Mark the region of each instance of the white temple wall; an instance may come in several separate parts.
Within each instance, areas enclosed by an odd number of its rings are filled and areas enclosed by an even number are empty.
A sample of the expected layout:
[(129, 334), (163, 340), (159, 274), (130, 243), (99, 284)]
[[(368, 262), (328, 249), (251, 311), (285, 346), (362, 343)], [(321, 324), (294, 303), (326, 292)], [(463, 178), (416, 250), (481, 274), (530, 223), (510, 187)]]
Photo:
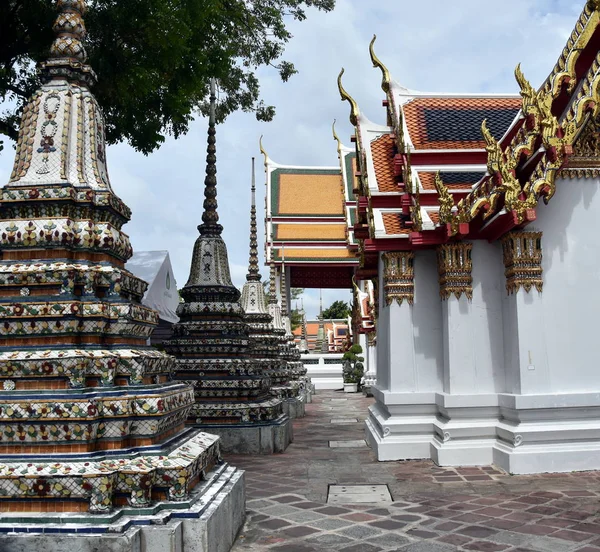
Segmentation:
[(413, 310), (413, 329), (416, 381), (415, 390), (423, 392), (432, 391), (442, 391), (444, 374), (443, 363), (444, 358), (442, 328), (442, 306), (439, 293), (436, 252), (432, 250), (415, 252), (414, 270), (415, 274), (415, 294)]
[(474, 392), (479, 393), (501, 392), (505, 390), (505, 364), (503, 344), (503, 299), (506, 294), (501, 244), (497, 242), (474, 241), (472, 252), (473, 267), (472, 271), (473, 283), (473, 298), (471, 305), (472, 334), (471, 345), (473, 352), (475, 370), (474, 379)]
[(597, 317), (600, 310), (600, 247), (597, 229), (600, 218), (600, 179), (557, 180), (556, 193), (547, 206), (542, 204), (537, 208), (537, 220), (532, 226), (542, 231), (543, 271), (544, 286), (541, 296), (542, 306), (541, 325), (532, 326), (529, 331), (535, 334), (543, 333), (544, 347), (547, 355), (549, 392), (579, 392), (600, 390), (600, 373), (595, 362), (600, 356), (600, 339), (598, 335)]
[(379, 296), (378, 314), (377, 335), (377, 340), (378, 344), (377, 351), (377, 364), (379, 368), (377, 376), (377, 387), (381, 389), (389, 389), (390, 381), (389, 345), (390, 321), (390, 310), (387, 306), (385, 300), (383, 272), (384, 274), (383, 262), (380, 254), (378, 262), (378, 283), (380, 291)]

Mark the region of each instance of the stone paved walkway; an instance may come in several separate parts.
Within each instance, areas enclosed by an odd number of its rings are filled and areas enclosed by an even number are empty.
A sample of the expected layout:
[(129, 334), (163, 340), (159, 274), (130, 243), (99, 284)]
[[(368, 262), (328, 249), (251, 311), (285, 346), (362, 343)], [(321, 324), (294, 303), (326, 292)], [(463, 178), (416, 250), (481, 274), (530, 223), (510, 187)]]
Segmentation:
[[(227, 456), (231, 464), (246, 470), (247, 494), (247, 521), (232, 551), (323, 552), (331, 551), (350, 552), (442, 552), (460, 550), (491, 552), (600, 552), (600, 472), (527, 476), (511, 476), (493, 467), (473, 468), (440, 468), (428, 461), (377, 462), (373, 453), (366, 447), (329, 447), (329, 441), (362, 440), (367, 407), (373, 401), (356, 394), (320, 391), (307, 407), (307, 416), (294, 422), (294, 443), (281, 455), (257, 457)], [(393, 498), (393, 503), (340, 505), (327, 504), (329, 484), (387, 484)], [(359, 422), (330, 423), (332, 419), (357, 418)]]

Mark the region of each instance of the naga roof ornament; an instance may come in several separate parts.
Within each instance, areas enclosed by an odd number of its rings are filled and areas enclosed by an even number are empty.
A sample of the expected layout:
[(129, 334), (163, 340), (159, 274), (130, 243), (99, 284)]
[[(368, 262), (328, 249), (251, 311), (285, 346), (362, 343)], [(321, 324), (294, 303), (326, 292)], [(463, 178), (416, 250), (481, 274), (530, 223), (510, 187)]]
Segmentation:
[(369, 51), (373, 67), (377, 67), (381, 70), (382, 74), (382, 80), (381, 87), (384, 92), (389, 93), (390, 89), (391, 76), (389, 71), (387, 68), (376, 55), (374, 49), (374, 45), (377, 37), (374, 34), (369, 46)]
[(346, 69), (342, 68), (338, 76), (337, 80), (338, 88), (342, 101), (348, 101), (351, 107), (350, 117), (349, 118), (352, 125), (355, 126), (358, 124), (358, 120), (360, 116), (360, 111), (356, 102), (348, 93), (343, 86), (342, 81), (342, 77)]
[(337, 149), (338, 155), (341, 155), (342, 143), (335, 129), (336, 120), (335, 118), (332, 124), (332, 131), (333, 139), (336, 141), (337, 145)]
[(265, 149), (264, 150), (263, 141), (262, 143), (263, 136), (261, 135), (259, 139), (259, 146), (261, 154), (264, 156), (264, 165), (266, 169), (267, 167), (269, 161), (269, 157)]

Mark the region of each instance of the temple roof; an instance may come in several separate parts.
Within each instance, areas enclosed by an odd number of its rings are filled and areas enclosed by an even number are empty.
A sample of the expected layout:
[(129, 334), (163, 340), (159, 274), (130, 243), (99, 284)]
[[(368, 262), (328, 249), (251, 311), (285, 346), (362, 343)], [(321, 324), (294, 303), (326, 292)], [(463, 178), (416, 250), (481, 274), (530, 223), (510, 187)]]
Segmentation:
[[(584, 128), (599, 110), (597, 80), (600, 76), (598, 53), (600, 46), (600, 3), (592, 1), (586, 3), (574, 30), (550, 75), (537, 91), (529, 84), (518, 66), (515, 73), (521, 94), (467, 94), (425, 93), (408, 90), (396, 82), (374, 52), (375, 36), (370, 46), (371, 60), (382, 72), (381, 86), (386, 96), (386, 125), (373, 124), (361, 113), (357, 104), (343, 87), (340, 73), (338, 84), (341, 98), (350, 104), (350, 121), (355, 126), (360, 176), (357, 221), (354, 228), (363, 252), (436, 245), (456, 236), (493, 239), (515, 226), (523, 225), (535, 219), (534, 209), (542, 197), (546, 202), (553, 196), (556, 176), (565, 167)], [(584, 162), (582, 156), (576, 160), (578, 175)]]
[(330, 272), (331, 281), (323, 287), (350, 287), (352, 268), (358, 262), (353, 252), (349, 251), (348, 245), (353, 239), (349, 232), (349, 225), (353, 224), (355, 164), (353, 149), (343, 148), (344, 167), (319, 167), (282, 165), (272, 161), (264, 150), (267, 191), (265, 225), (266, 231), (265, 256), (268, 263), (272, 259), (276, 265), (281, 265), (285, 254), (285, 261), (290, 270), (290, 286), (295, 287), (312, 287), (312, 282), (318, 280), (318, 274), (312, 272), (315, 267), (337, 266), (341, 270)]
[(427, 150), (484, 149), (485, 143), (481, 134), (481, 121), (487, 120), (490, 129), (495, 138), (500, 139), (519, 111), (521, 103), (520, 97), (458, 96), (428, 97), (420, 96), (406, 102), (401, 107), (408, 132), (405, 140), (416, 150)]

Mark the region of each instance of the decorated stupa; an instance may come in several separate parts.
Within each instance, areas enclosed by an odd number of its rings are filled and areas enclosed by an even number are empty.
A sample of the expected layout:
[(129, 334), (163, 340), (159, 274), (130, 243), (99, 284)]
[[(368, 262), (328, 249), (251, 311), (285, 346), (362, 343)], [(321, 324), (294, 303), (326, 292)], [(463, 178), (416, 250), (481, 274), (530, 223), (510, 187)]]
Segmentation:
[[(103, 114), (90, 89), (96, 79), (83, 46), (85, 0), (57, 0), (58, 15), (53, 27), (55, 37), (47, 61), (41, 64), (41, 85), (24, 108), (11, 178), (1, 189), (0, 217), (2, 252), (0, 263), (0, 510), (0, 549), (42, 549), (44, 540), (61, 533), (85, 533), (90, 540), (109, 531), (116, 540), (135, 523), (125, 541), (154, 523), (167, 524), (173, 515), (184, 512), (190, 520), (216, 499), (204, 497), (202, 507), (190, 510), (210, 484), (204, 478), (233, 486), (244, 484), (241, 476), (220, 463), (219, 438), (185, 426), (194, 402), (193, 388), (185, 383), (170, 381), (175, 359), (145, 344), (158, 320), (157, 313), (139, 303), (148, 285), (123, 268), (133, 251), (122, 226), (130, 219), (130, 209), (114, 194), (107, 172)], [(85, 531), (77, 529), (77, 524), (85, 524)]]
[(273, 318), (269, 313), (261, 276), (259, 270), (256, 212), (256, 195), (254, 165), (254, 158), (252, 158), (252, 176), (250, 230), (249, 265), (245, 283), (242, 290), (241, 301), (242, 307), (245, 313), (245, 320), (250, 329), (250, 335), (253, 357), (260, 362), (265, 373), (270, 377), (271, 384), (270, 391), (272, 395), (283, 400), (283, 408), (285, 413), (292, 418), (303, 416), (305, 412), (304, 401), (304, 385), (296, 378), (296, 366), (289, 363), (285, 355), (283, 356), (280, 345), (287, 335), (283, 329), (276, 329), (273, 324)]
[(288, 291), (286, 279), (285, 256), (284, 250), (282, 250), (281, 285), (281, 310), (283, 327), (285, 331), (285, 341), (282, 345), (286, 351), (285, 355), (288, 361), (288, 365), (292, 368), (292, 376), (299, 384), (302, 391), (305, 402), (312, 402), (312, 398), (313, 386), (310, 379), (307, 375), (307, 371), (301, 359), (301, 353), (296, 343), (292, 331), (291, 316), (288, 307)]
[(188, 424), (222, 436), (222, 449), (235, 453), (266, 454), (284, 451), (292, 439), (292, 427), (290, 419), (283, 411), (282, 400), (270, 394), (271, 380), (261, 360), (255, 358), (250, 337), (251, 329), (245, 321), (240, 299), (240, 292), (231, 281), (226, 245), (221, 235), (223, 228), (219, 221), (217, 209), (216, 130), (215, 126), (216, 86), (214, 81), (211, 86), (211, 101), (202, 223), (198, 228), (200, 234), (194, 246), (189, 279), (181, 291), (183, 301), (176, 311), (181, 320), (174, 325), (172, 338), (164, 343), (165, 350), (177, 357), (174, 378), (194, 385), (195, 403), (188, 417)]

